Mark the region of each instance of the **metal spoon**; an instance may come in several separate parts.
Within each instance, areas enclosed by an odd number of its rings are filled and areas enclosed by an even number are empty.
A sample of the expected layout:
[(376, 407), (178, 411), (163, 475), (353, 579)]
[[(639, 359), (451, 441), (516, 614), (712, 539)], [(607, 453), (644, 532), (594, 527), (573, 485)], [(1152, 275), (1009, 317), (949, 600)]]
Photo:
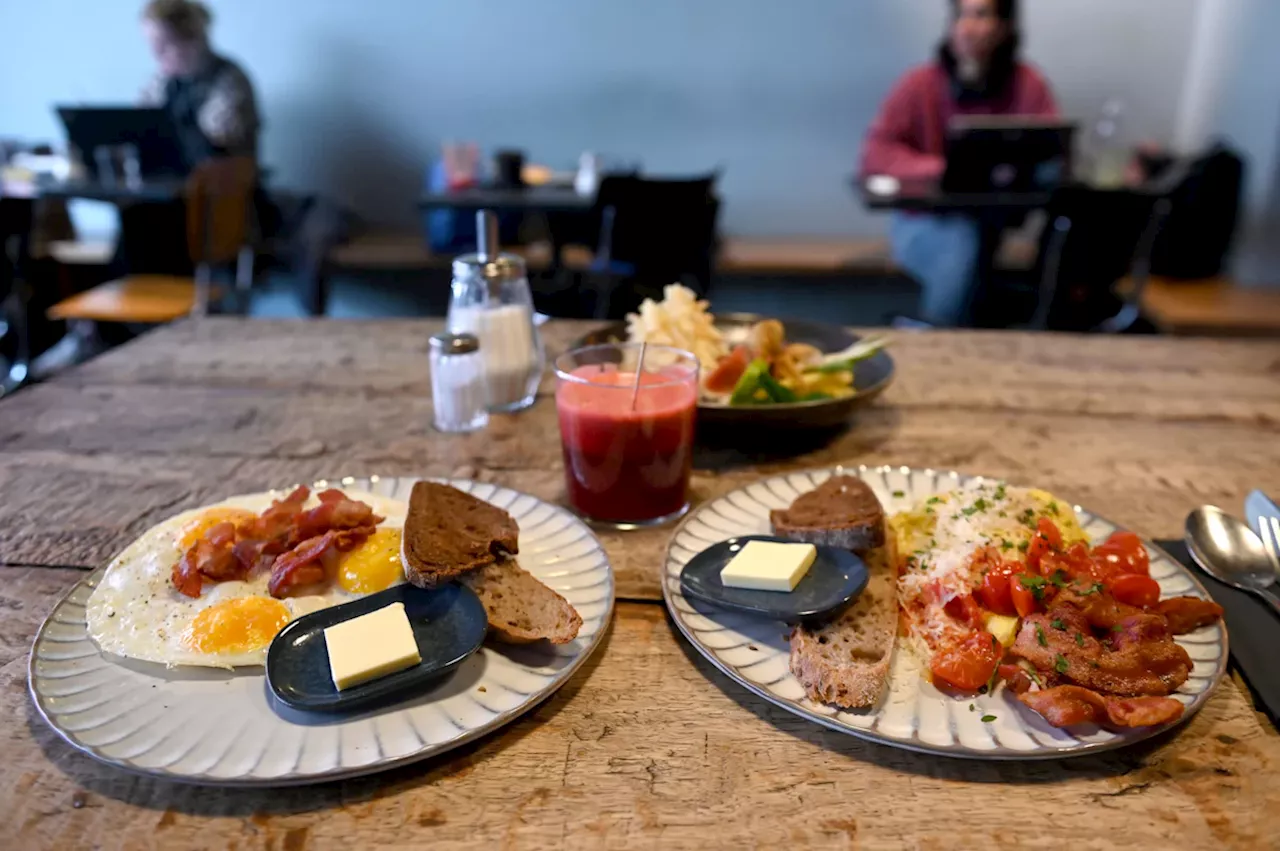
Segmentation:
[(1275, 591), (1277, 576), (1276, 566), (1259, 537), (1241, 520), (1214, 506), (1204, 506), (1189, 513), (1185, 525), (1185, 541), (1195, 562), (1210, 575), (1227, 584), (1262, 597), (1280, 616), (1280, 600)]

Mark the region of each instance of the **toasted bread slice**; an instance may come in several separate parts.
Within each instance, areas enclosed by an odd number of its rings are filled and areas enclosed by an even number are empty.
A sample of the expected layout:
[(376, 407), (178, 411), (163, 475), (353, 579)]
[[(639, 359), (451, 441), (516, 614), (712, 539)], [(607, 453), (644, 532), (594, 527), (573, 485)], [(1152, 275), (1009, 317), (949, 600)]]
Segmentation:
[(430, 588), (496, 561), (501, 555), (518, 553), (518, 525), (507, 512), (451, 486), (430, 482), (418, 482), (413, 485), (403, 532), (401, 555), (407, 580), (420, 587)]
[(582, 624), (582, 618), (568, 601), (519, 566), (514, 559), (505, 558), (461, 576), (459, 581), (476, 592), (488, 616), (491, 634), (498, 640), (510, 644), (523, 644), (545, 639), (554, 644), (568, 643), (576, 637)]
[(859, 478), (848, 476), (833, 476), (813, 491), (800, 495), (788, 509), (770, 511), (770, 519), (774, 534), (802, 542), (836, 547), (861, 552), (884, 545), (884, 511), (872, 489)]
[(872, 707), (878, 702), (887, 682), (898, 623), (897, 576), (894, 548), (891, 543), (863, 555), (870, 574), (868, 585), (851, 606), (830, 622), (820, 627), (796, 626), (790, 636), (790, 669), (812, 700), (850, 709)]

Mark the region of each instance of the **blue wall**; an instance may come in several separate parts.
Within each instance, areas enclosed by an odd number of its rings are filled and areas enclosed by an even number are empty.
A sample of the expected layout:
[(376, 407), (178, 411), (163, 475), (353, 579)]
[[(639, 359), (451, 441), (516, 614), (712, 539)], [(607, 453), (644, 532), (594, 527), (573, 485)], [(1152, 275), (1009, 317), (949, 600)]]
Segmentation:
[[(884, 221), (860, 210), (845, 182), (855, 166), (860, 140), (886, 89), (906, 67), (928, 56), (943, 27), (944, 0), (295, 0), (206, 0), (216, 12), (215, 41), (246, 66), (257, 83), (268, 123), (263, 153), (279, 184), (328, 192), (378, 220), (410, 222), (422, 167), (443, 139), (475, 139), (485, 146), (524, 146), (538, 162), (569, 167), (583, 148), (642, 162), (650, 172), (689, 172), (724, 166), (725, 231), (740, 234), (840, 234), (877, 231)], [(1130, 104), (1129, 135), (1168, 138), (1174, 124), (1183, 82), (1183, 61), (1198, 0), (1028, 0), (1029, 54), (1048, 71), (1069, 111), (1087, 117), (1105, 97), (1120, 95)], [(50, 107), (54, 102), (131, 100), (152, 68), (136, 24), (140, 0), (0, 0), (0, 136), (60, 138)]]

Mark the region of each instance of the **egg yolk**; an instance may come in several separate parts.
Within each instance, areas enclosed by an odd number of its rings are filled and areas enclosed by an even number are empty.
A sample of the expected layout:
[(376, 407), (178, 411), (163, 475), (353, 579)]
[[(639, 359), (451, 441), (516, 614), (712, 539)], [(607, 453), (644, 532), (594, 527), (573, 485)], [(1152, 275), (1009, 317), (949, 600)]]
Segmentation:
[(231, 508), (214, 508), (200, 514), (182, 527), (177, 541), (179, 549), (184, 551), (188, 549), (201, 539), (208, 530), (221, 523), (228, 522), (237, 524), (242, 521), (256, 518), (256, 513), (245, 509)]
[(289, 610), (285, 604), (276, 599), (257, 597), (235, 598), (209, 607), (199, 613), (185, 632), (183, 639), (186, 646), (193, 650), (204, 653), (235, 653), (256, 650), (267, 646), (291, 619)]
[(379, 529), (364, 543), (346, 556), (339, 567), (338, 584), (345, 590), (352, 593), (368, 594), (383, 590), (403, 580), (403, 567), (400, 554), (402, 534), (400, 529), (385, 527)]

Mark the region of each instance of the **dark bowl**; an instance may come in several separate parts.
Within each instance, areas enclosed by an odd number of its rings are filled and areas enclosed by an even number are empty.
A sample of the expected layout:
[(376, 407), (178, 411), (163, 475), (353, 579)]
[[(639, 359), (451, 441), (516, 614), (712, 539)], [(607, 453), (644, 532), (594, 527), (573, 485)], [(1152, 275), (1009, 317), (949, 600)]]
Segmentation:
[[(854, 380), (855, 395), (849, 398), (770, 405), (738, 406), (700, 402), (698, 407), (699, 425), (715, 428), (742, 426), (775, 430), (800, 429), (831, 429), (845, 424), (857, 409), (867, 404), (882, 393), (892, 382), (895, 370), (893, 360), (885, 350), (856, 365)], [(844, 350), (859, 340), (859, 336), (838, 325), (800, 320), (782, 319), (787, 342), (808, 344), (828, 354)], [(751, 326), (767, 317), (750, 314), (716, 315), (715, 324), (731, 343), (742, 337)], [(574, 347), (622, 342), (627, 340), (626, 322), (619, 322), (597, 329), (575, 342)]]

